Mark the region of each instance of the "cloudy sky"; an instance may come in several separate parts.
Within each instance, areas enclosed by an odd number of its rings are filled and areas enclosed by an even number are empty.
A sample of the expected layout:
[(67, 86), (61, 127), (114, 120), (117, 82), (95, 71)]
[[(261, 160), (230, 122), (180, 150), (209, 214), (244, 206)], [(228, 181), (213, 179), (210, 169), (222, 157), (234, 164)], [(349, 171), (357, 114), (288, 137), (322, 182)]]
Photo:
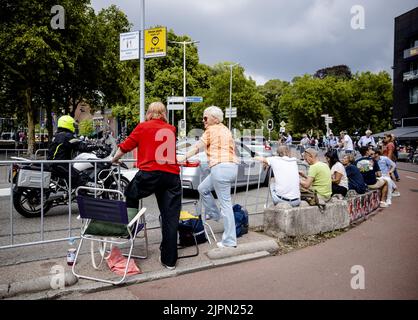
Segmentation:
[[(258, 84), (262, 84), (271, 79), (291, 80), (295, 76), (314, 72), (321, 68), (341, 64), (347, 64), (353, 72), (369, 70), (375, 72), (386, 69), (392, 75), (391, 68), (393, 61), (394, 18), (416, 7), (417, 0), (190, 0), (145, 0), (145, 28), (162, 24), (179, 35), (189, 35), (194, 40), (198, 40), (200, 62), (210, 65), (223, 61), (239, 62)], [(92, 6), (96, 11), (115, 3), (126, 14), (136, 30), (140, 27), (140, 0), (91, 0)], [(364, 10), (364, 29), (353, 29), (351, 25), (360, 26), (359, 11), (352, 6), (361, 6)]]

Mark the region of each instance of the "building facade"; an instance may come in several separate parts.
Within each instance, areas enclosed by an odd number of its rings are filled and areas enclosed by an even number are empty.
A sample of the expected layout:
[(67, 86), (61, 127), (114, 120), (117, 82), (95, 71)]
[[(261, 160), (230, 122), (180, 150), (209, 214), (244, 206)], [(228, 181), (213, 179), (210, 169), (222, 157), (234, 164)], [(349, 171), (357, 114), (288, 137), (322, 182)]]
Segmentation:
[(394, 56), (393, 75), (394, 94), (393, 117), (394, 122), (397, 127), (404, 126), (418, 126), (418, 7), (395, 18)]

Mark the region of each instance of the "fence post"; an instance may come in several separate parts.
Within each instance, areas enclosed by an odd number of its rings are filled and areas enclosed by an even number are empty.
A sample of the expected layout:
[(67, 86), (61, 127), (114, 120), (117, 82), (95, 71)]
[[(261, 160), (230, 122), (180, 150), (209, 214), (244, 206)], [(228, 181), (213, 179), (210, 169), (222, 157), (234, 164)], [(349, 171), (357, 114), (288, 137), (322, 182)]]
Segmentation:
[(72, 183), (71, 175), (72, 163), (70, 162), (68, 163), (69, 171), (69, 178), (68, 195), (68, 209), (69, 229), (69, 238), (71, 238), (71, 209), (72, 195), (71, 197), (72, 191), (71, 185)]
[(44, 174), (44, 164), (42, 161), (41, 166), (41, 241), (44, 241), (44, 201), (43, 197), (44, 193), (44, 178), (43, 180)]
[(10, 229), (11, 227), (10, 244), (13, 245), (14, 243), (14, 239), (13, 216), (13, 180), (12, 176), (13, 168), (13, 164), (11, 164), (10, 167), (10, 207)]

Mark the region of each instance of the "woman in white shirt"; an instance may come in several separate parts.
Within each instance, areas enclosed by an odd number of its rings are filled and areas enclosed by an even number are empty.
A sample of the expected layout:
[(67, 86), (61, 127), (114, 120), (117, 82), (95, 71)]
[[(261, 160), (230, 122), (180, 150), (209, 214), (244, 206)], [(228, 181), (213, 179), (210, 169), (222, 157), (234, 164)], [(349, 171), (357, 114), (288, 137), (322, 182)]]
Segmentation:
[(340, 194), (345, 197), (347, 193), (348, 187), (348, 180), (345, 168), (339, 160), (338, 156), (336, 152), (330, 150), (324, 155), (327, 161), (331, 170), (332, 188), (332, 194)]

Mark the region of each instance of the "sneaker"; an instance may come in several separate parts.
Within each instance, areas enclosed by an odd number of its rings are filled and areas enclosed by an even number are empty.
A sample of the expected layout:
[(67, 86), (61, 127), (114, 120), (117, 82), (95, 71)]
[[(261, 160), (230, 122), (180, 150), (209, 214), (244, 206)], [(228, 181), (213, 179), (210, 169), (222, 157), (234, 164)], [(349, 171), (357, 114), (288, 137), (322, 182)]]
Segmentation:
[(226, 246), (221, 242), (217, 242), (218, 249), (219, 248), (235, 248), (238, 246)]
[(175, 270), (176, 268), (176, 266), (169, 266), (163, 263), (162, 264), (161, 258), (160, 256), (159, 260), (160, 264), (164, 267), (169, 270)]
[(400, 197), (400, 192), (398, 191), (394, 191), (396, 192), (392, 192), (392, 197)]
[(385, 208), (389, 207), (389, 204), (385, 203), (387, 202), (382, 201), (380, 202), (380, 206), (381, 208)]

